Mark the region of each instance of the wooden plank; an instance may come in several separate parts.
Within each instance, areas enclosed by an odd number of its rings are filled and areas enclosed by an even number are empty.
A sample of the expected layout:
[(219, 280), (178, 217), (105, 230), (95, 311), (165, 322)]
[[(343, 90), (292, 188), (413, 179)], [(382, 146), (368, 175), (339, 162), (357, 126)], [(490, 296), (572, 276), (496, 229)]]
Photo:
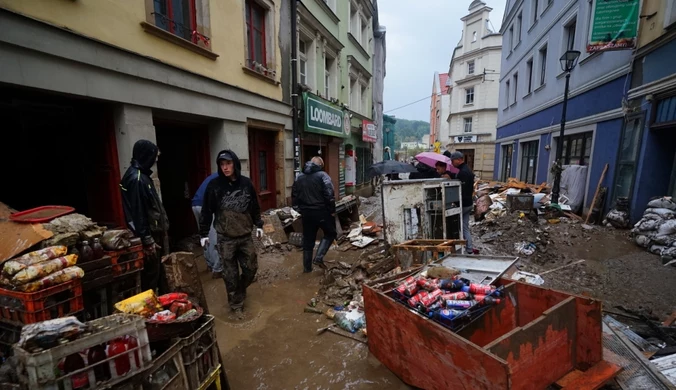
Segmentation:
[(575, 298), (569, 297), (550, 309), (545, 311), (543, 315), (522, 328), (518, 328), (485, 347), (489, 351), (508, 362), (512, 372), (511, 381), (511, 389), (540, 390), (550, 385), (573, 369), (575, 365), (575, 341), (576, 337)]
[(518, 303), (517, 308), (517, 326), (524, 326), (541, 316), (547, 310), (569, 297), (571, 295), (549, 289), (545, 289), (525, 283), (517, 282), (516, 287), (516, 299)]
[(588, 298), (580, 297), (576, 297), (576, 316), (577, 320), (576, 327), (577, 331), (576, 350), (576, 368), (583, 370), (588, 369), (603, 360), (603, 344), (602, 340), (603, 336), (602, 327), (602, 302)]
[(30, 248), (34, 245), (53, 236), (53, 233), (44, 229), (43, 224), (18, 223), (9, 220), (9, 216), (15, 211), (0, 201), (0, 264), (7, 260), (12, 258)]
[(607, 382), (616, 376), (622, 368), (606, 361), (601, 361), (595, 365), (581, 375), (567, 382), (566, 386), (562, 386), (562, 390), (596, 390), (602, 387)]
[(364, 284), (363, 291), (366, 313), (369, 323), (369, 350), (378, 359), (405, 382), (418, 388), (431, 389), (450, 389), (460, 387), (470, 389), (509, 389), (509, 368), (506, 362), (491, 355), (478, 346), (469, 342), (438, 324), (411, 311), (399, 303)]
[(516, 308), (510, 296), (515, 297), (516, 289), (515, 284), (511, 284), (505, 287), (503, 291), (505, 295), (500, 305), (488, 311), (482, 316), (461, 330), (458, 335), (480, 346), (484, 346), (490, 343), (511, 331), (517, 327)]
[(573, 370), (566, 375), (562, 378), (557, 381), (556, 384), (559, 388), (562, 388), (567, 386), (571, 383), (578, 379), (580, 377), (584, 375), (584, 372), (579, 370)]
[(586, 224), (588, 224), (592, 213), (591, 210), (596, 206), (597, 198), (599, 194), (602, 184), (606, 174), (609, 167), (609, 164), (605, 164), (605, 165), (596, 188), (595, 194), (592, 201), (591, 206), (590, 212), (589, 212), (585, 221)]

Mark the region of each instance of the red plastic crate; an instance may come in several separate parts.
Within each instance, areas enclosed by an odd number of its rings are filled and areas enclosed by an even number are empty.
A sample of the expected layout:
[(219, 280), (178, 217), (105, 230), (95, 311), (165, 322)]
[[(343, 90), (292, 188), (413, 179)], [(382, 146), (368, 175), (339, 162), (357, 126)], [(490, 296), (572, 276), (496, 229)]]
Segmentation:
[(110, 256), (112, 261), (112, 272), (114, 277), (117, 277), (132, 273), (143, 269), (144, 262), (143, 245), (138, 245), (122, 250), (105, 252), (105, 256)]
[(82, 290), (82, 284), (80, 279), (76, 279), (32, 293), (25, 293), (2, 289), (0, 287), (0, 320), (11, 323), (24, 325), (57, 318), (74, 314), (84, 309)]

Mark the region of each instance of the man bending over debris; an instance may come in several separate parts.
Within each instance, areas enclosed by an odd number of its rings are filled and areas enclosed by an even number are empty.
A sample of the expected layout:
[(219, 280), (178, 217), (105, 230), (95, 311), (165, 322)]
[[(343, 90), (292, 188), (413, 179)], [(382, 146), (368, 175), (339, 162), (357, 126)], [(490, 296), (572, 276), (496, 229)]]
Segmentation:
[[(256, 192), (250, 179), (241, 175), (241, 164), (236, 154), (230, 150), (222, 150), (217, 156), (218, 176), (208, 184), (204, 196), (204, 200), (201, 212), (200, 229), (201, 245), (206, 249), (209, 244), (208, 235), (212, 221), (217, 234), (217, 248), (223, 267), (223, 277), (228, 295), (228, 301), (231, 309), (241, 318), (246, 294), (246, 289), (254, 280), (258, 267), (256, 252), (252, 237), (252, 230), (257, 226), (256, 235), (260, 239), (263, 233), (262, 229), (263, 224)], [(241, 266), (241, 276), (239, 271)]]
[[(316, 156), (306, 163), (303, 173), (295, 180), (292, 189), (292, 196), (293, 206), (302, 214), (303, 232), (303, 259), (304, 273), (312, 272), (312, 264), (325, 268), (323, 259), (337, 235), (335, 224), (335, 200), (334, 187), (328, 174), (323, 171), (324, 163), (321, 157)], [(322, 229), (323, 235), (313, 261), (313, 252), (318, 229)]]

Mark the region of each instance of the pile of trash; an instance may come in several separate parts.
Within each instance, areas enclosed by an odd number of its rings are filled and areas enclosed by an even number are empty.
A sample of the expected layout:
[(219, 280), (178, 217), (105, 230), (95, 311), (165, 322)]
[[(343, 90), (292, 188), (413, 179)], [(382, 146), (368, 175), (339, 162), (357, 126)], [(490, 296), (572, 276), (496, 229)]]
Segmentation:
[[(538, 185), (533, 185), (510, 178), (507, 182), (483, 181), (479, 181), (475, 183), (475, 192), (477, 199), (475, 203), (475, 219), (480, 220), (484, 219), (492, 221), (507, 214), (510, 211), (521, 210), (524, 208), (514, 207), (510, 207), (508, 200), (508, 195), (533, 194), (533, 203), (528, 209), (536, 209), (549, 203), (549, 189), (545, 183)], [(564, 206), (564, 209), (570, 210), (570, 208)]]
[(630, 226), (629, 207), (629, 203), (628, 198), (624, 197), (622, 198), (618, 198), (616, 201), (615, 207), (607, 214), (603, 222), (604, 225), (614, 227), (618, 229), (628, 229)]
[(653, 199), (649, 202), (641, 220), (635, 224), (632, 230), (632, 236), (636, 244), (647, 249), (651, 253), (662, 256), (663, 260), (669, 260), (667, 264), (672, 264), (676, 263), (673, 259), (676, 258), (676, 204), (671, 197), (662, 197)]

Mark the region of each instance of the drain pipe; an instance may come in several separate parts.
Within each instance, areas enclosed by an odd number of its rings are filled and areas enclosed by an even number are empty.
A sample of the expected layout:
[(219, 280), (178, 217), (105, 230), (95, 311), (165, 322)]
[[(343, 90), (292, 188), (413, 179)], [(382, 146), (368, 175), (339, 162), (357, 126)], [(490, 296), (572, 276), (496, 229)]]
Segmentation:
[(294, 161), (294, 179), (297, 178), (300, 173), (300, 145), (299, 124), (300, 120), (299, 115), (299, 103), (298, 64), (297, 17), (298, 19), (297, 6), (298, 0), (291, 0), (291, 76), (292, 110), (293, 120), (292, 118)]

